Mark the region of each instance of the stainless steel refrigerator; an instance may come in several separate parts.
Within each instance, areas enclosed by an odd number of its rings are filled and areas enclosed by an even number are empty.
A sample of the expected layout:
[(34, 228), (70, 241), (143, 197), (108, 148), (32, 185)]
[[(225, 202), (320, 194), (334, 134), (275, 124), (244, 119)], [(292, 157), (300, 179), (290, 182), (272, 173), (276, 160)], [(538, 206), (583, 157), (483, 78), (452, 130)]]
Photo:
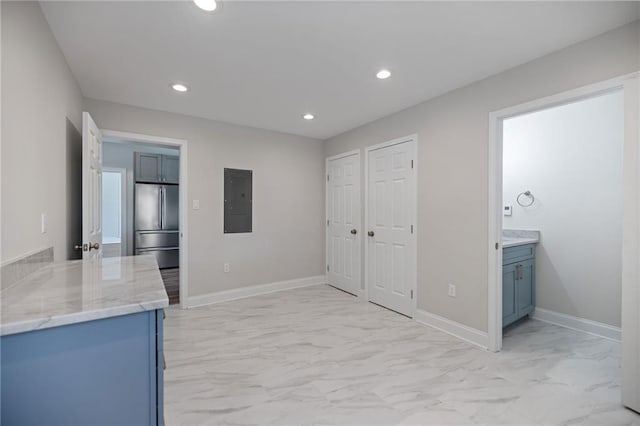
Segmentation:
[(135, 255), (150, 254), (156, 256), (159, 268), (175, 268), (179, 266), (179, 185), (173, 185), (143, 183), (136, 183), (135, 188)]

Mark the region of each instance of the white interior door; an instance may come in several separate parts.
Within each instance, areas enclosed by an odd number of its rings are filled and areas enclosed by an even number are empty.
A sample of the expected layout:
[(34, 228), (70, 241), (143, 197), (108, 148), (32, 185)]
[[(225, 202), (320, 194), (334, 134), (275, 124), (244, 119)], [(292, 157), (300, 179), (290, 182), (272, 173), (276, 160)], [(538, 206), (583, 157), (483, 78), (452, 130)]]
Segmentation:
[(102, 174), (103, 170), (102, 163), (102, 134), (91, 117), (87, 112), (83, 112), (83, 150), (82, 173), (82, 203), (83, 207), (82, 218), (82, 229), (83, 239), (82, 243), (83, 259), (102, 257)]
[(361, 292), (361, 229), (360, 222), (361, 218), (360, 197), (360, 154), (358, 152), (338, 158), (328, 159), (327, 164), (327, 266), (328, 284), (347, 292), (357, 295)]
[(391, 142), (380, 147), (368, 148), (367, 175), (367, 223), (366, 262), (368, 299), (372, 302), (411, 317), (415, 310), (416, 268), (416, 245), (415, 222), (416, 201), (415, 162), (415, 139), (404, 139), (397, 143)]

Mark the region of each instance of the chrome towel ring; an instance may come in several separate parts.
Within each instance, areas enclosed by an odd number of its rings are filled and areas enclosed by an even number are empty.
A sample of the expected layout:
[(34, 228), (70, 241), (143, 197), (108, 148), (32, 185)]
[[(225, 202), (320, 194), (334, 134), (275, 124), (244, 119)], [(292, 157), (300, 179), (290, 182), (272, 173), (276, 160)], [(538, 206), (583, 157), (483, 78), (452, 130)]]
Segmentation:
[[(531, 192), (531, 191), (527, 190), (527, 191), (521, 193), (517, 196), (517, 200), (516, 200), (519, 205), (523, 207), (529, 207), (535, 202), (535, 198)], [(527, 203), (527, 200), (521, 201), (521, 197), (527, 197), (528, 201)]]

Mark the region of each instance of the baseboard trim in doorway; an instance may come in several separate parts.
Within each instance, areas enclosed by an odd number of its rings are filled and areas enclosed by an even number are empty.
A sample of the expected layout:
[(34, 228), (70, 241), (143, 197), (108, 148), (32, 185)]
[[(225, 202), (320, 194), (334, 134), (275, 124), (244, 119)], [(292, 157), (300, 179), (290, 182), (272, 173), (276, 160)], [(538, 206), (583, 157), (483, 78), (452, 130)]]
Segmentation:
[(488, 347), (488, 334), (484, 332), (429, 312), (417, 308), (414, 315), (414, 320), (418, 322), (437, 329), (462, 340), (480, 347), (486, 350)]
[(214, 304), (265, 294), (286, 290), (316, 285), (327, 284), (326, 275), (319, 275), (310, 277), (251, 286), (201, 295), (189, 297), (187, 303), (187, 307), (191, 308)]
[(602, 323), (549, 310), (540, 308), (536, 308), (531, 317), (534, 319), (577, 331), (586, 333), (618, 342), (622, 341), (622, 332), (621, 328)]

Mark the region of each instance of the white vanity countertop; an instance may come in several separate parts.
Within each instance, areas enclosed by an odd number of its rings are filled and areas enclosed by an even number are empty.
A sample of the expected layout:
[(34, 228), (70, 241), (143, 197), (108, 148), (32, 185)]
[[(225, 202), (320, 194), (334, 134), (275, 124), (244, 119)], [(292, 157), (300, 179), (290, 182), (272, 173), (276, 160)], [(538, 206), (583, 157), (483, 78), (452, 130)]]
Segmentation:
[(0, 292), (1, 305), (0, 316), (0, 336), (20, 333), (100, 319), (164, 308), (168, 306), (168, 299), (155, 257), (148, 255), (142, 256), (120, 257), (71, 261), (49, 264)]
[(538, 243), (540, 239), (540, 232), (535, 230), (516, 230), (506, 229), (503, 230), (502, 243), (502, 247), (505, 248), (522, 245), (529, 244)]

